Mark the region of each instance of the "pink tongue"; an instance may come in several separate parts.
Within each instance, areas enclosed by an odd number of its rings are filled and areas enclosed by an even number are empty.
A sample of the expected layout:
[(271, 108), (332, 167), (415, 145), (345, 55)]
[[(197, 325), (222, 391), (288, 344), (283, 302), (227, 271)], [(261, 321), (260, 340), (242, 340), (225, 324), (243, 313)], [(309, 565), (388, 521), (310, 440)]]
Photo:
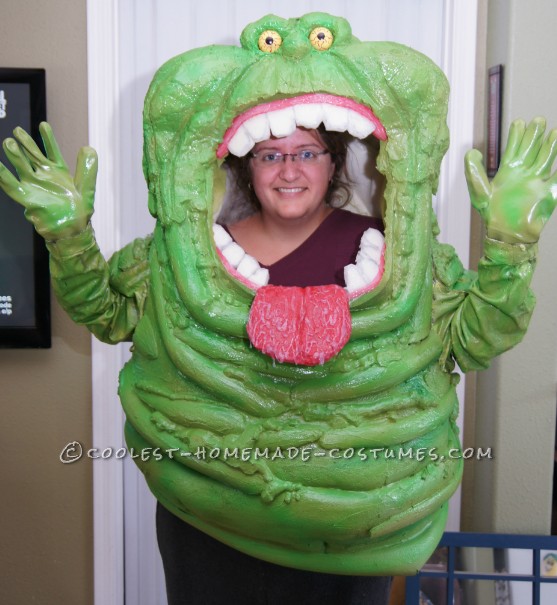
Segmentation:
[(305, 365), (313, 365), (322, 364), (338, 353), (349, 340), (351, 329), (351, 318), (348, 304), (349, 300), (347, 292), (338, 285), (299, 287), (288, 287), (268, 285), (258, 289), (250, 311), (247, 330), (251, 343), (260, 351), (279, 361)]

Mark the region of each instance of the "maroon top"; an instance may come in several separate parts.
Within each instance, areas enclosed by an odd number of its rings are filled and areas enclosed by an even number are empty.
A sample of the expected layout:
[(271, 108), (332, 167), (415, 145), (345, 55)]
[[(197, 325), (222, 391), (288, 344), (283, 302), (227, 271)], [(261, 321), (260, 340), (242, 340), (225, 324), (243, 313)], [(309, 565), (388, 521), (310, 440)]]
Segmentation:
[(368, 228), (373, 228), (383, 232), (383, 224), (381, 220), (376, 218), (357, 214), (341, 209), (334, 209), (319, 226), (303, 243), (290, 253), (271, 265), (261, 265), (269, 270), (270, 275), (269, 284), (283, 286), (297, 286), (301, 287), (334, 284), (345, 287), (344, 274), (344, 267), (355, 261), (362, 235)]

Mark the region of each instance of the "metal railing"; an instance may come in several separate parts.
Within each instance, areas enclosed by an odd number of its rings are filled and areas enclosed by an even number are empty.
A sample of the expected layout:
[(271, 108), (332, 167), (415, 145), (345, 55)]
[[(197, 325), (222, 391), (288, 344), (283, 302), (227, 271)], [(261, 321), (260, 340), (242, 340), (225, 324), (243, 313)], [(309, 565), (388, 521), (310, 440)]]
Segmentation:
[[(557, 536), (542, 536), (448, 532), (443, 535), (435, 554), (417, 575), (406, 578), (406, 590), (405, 605), (420, 605), (420, 594), (422, 590), (422, 601), (434, 605), (484, 605), (483, 600), (475, 598), (467, 598), (462, 586), (472, 581), (492, 581), (499, 591), (505, 591), (506, 583), (522, 582), (531, 584), (531, 604), (536, 605), (557, 605)], [(468, 565), (462, 560), (465, 549), (492, 549), (493, 570), (478, 570), (475, 565)], [(530, 573), (525, 573), (522, 565), (519, 573), (513, 573), (512, 566), (506, 565), (509, 549), (523, 549), (528, 557), (527, 550), (531, 553)], [(442, 585), (441, 597), (437, 594), (436, 601), (423, 594), (422, 588), (431, 579), (436, 579), (438, 585)], [(513, 605), (529, 605), (523, 600), (512, 599), (507, 593), (506, 600), (499, 595), (493, 595), (493, 599), (487, 599), (492, 603), (509, 603)], [(542, 584), (553, 584), (552, 595), (540, 600)]]

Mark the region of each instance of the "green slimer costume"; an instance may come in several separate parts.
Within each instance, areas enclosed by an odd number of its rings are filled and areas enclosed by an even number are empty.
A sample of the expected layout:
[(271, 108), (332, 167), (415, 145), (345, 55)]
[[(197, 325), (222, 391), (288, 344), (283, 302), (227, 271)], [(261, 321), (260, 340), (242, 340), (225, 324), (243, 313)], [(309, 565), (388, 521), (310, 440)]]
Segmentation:
[[(240, 47), (212, 46), (191, 51), (169, 61), (155, 75), (144, 105), (144, 169), (149, 189), (149, 208), (158, 221), (152, 237), (132, 242), (106, 263), (97, 247), (89, 221), (92, 214), (97, 160), (92, 148), (80, 151), (75, 179), (70, 176), (48, 124), (41, 125), (46, 156), (20, 128), (3, 146), (20, 179), (1, 167), (0, 186), (17, 201), (48, 243), (54, 291), (72, 318), (107, 343), (133, 340), (133, 356), (121, 372), (120, 396), (127, 417), (126, 438), (130, 448), (160, 448), (164, 459), (136, 460), (157, 500), (182, 519), (243, 552), (285, 566), (341, 574), (414, 574), (427, 559), (443, 533), (448, 500), (461, 480), (462, 462), (449, 453), (459, 445), (455, 420), (457, 413), (455, 362), (465, 371), (486, 368), (493, 357), (517, 343), (524, 334), (535, 303), (529, 287), (535, 264), (538, 237), (556, 202), (556, 181), (551, 172), (557, 149), (557, 131), (545, 135), (544, 119), (513, 123), (500, 171), (489, 183), (476, 150), (466, 156), (466, 171), (472, 202), (486, 222), (487, 236), (477, 274), (463, 269), (452, 247), (437, 242), (438, 227), (430, 205), (449, 138), (446, 123), (448, 84), (442, 72), (424, 56), (399, 44), (358, 41), (345, 20), (319, 12), (288, 20), (270, 15), (244, 28)], [(228, 145), (250, 148), (248, 119), (294, 108), (299, 103), (341, 108), (349, 125), (365, 123), (381, 141), (376, 166), (385, 179), (385, 271), (377, 287), (350, 298), (351, 334), (348, 343), (324, 364), (279, 363), (251, 346), (245, 329), (257, 289), (229, 274), (211, 236), (216, 182)]]

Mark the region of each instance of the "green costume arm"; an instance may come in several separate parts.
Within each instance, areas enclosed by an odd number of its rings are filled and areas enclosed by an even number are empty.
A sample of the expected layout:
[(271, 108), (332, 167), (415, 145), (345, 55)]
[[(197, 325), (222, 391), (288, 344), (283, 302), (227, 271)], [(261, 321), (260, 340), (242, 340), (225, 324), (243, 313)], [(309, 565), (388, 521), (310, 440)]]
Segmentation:
[(509, 349), (523, 339), (535, 304), (535, 298), (529, 287), (535, 267), (537, 244), (510, 244), (486, 238), (483, 257), (480, 261), (477, 272), (465, 271), (453, 248), (448, 245), (435, 242), (433, 251), (434, 271), (434, 285), (433, 326), (443, 339), (443, 351), (441, 362), (453, 369), (452, 357), (456, 360), (463, 371), (486, 369), (492, 358)]
[(50, 253), (50, 266), (53, 288), (60, 303), (74, 321), (85, 325), (101, 341), (111, 344), (129, 340), (143, 312), (149, 284), (149, 269), (147, 259), (151, 238), (137, 239), (113, 255), (107, 264), (101, 253), (95, 240), (92, 228), (89, 224), (84, 231), (73, 237), (46, 243)]
[(4, 140), (4, 149), (19, 178), (15, 177), (0, 163), (0, 187), (13, 199), (25, 208), (25, 216), (46, 241), (50, 254), (50, 267), (54, 291), (62, 305), (74, 321), (86, 325), (97, 338), (108, 343), (115, 343), (130, 339), (144, 308), (148, 286), (147, 256), (151, 239), (137, 240), (115, 254), (107, 264), (96, 243), (90, 221), (93, 211), (97, 165), (96, 152), (88, 146), (79, 151), (75, 176), (71, 175), (50, 127), (47, 123), (41, 123), (40, 131), (46, 152), (45, 156), (28, 134), (20, 128), (15, 129), (13, 138)]
[(486, 224), (487, 237), (484, 246), (484, 256), (480, 261), (477, 274), (464, 270), (452, 247), (435, 242), (433, 249), (434, 273), (434, 294), (433, 325), (443, 339), (444, 347), (442, 362), (451, 364), (449, 357), (453, 357), (464, 371), (486, 368), (492, 358), (515, 345), (524, 337), (535, 303), (534, 295), (529, 288), (535, 265), (537, 242), (544, 225), (551, 215), (557, 202), (557, 178), (551, 171), (557, 152), (557, 130), (551, 130), (545, 138), (545, 119), (537, 118), (527, 125), (520, 119), (511, 124), (507, 145), (498, 171), (493, 180), (489, 182), (483, 166), (481, 154), (476, 149), (468, 153), (465, 162), (467, 182), (473, 206), (479, 211)]

